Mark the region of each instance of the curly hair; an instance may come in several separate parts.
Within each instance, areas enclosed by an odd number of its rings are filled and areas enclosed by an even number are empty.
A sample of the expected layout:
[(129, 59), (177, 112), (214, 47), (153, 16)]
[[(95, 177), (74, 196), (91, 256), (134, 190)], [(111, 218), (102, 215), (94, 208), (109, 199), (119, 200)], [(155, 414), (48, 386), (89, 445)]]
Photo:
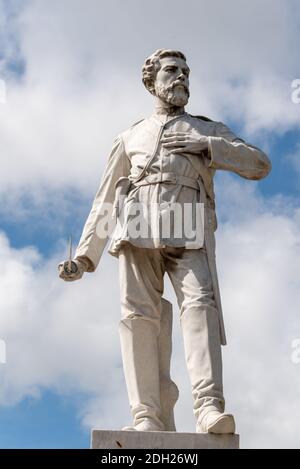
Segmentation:
[(167, 57), (177, 57), (182, 59), (186, 61), (185, 55), (181, 52), (176, 50), (166, 49), (158, 49), (151, 55), (146, 59), (142, 68), (142, 79), (143, 83), (146, 88), (151, 94), (155, 94), (155, 86), (154, 86), (156, 75), (160, 67), (160, 59)]

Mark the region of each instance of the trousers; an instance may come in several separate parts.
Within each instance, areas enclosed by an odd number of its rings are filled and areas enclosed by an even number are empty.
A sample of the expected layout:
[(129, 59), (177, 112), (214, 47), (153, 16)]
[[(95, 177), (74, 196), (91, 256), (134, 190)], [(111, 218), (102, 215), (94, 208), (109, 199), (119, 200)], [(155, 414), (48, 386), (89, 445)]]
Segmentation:
[[(119, 267), (121, 302), (121, 321), (125, 322), (133, 319), (151, 323), (151, 327), (159, 336), (162, 310), (162, 298), (164, 287), (164, 274), (168, 274), (176, 295), (180, 313), (180, 321), (183, 337), (187, 367), (189, 374), (194, 402), (194, 413), (197, 419), (213, 406), (223, 411), (225, 404), (223, 394), (221, 344), (218, 312), (215, 304), (212, 281), (209, 269), (205, 248), (197, 249), (187, 249), (183, 247), (166, 247), (159, 249), (140, 248), (129, 243), (122, 246), (119, 255)], [(130, 361), (130, 357), (126, 357), (126, 361)], [(149, 358), (152, 353), (149, 348)], [(152, 356), (156, 356), (155, 350)], [(136, 405), (132, 402), (131, 407)], [(141, 337), (139, 341), (143, 342)]]

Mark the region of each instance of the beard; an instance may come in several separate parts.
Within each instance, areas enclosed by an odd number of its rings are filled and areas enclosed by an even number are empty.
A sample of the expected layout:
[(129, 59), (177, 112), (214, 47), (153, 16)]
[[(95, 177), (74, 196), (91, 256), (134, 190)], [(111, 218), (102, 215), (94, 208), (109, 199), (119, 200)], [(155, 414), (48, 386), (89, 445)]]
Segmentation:
[(180, 82), (176, 81), (166, 88), (162, 83), (155, 83), (155, 93), (158, 98), (165, 102), (174, 106), (181, 107), (185, 106), (188, 102), (189, 98), (189, 91), (187, 87)]

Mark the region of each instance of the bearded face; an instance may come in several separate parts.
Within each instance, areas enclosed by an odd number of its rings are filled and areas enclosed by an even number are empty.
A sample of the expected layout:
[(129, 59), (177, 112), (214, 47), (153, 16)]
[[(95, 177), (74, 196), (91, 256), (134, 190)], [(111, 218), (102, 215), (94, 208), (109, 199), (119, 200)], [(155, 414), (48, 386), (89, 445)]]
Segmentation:
[(174, 106), (183, 107), (188, 103), (189, 97), (189, 89), (184, 85), (180, 82), (176, 81), (171, 84), (172, 85), (166, 86), (160, 82), (155, 82), (155, 90), (156, 96), (165, 102)]
[(155, 87), (155, 95), (164, 102), (174, 106), (183, 107), (188, 103), (189, 95), (189, 69), (186, 63), (183, 59), (175, 57), (166, 57), (160, 60), (161, 67), (156, 76)]

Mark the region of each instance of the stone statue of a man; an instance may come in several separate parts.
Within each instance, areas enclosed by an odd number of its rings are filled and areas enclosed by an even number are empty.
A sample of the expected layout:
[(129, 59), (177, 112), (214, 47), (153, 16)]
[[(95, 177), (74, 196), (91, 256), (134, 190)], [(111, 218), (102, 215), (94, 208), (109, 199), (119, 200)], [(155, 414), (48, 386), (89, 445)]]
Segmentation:
[[(105, 207), (111, 204), (120, 219), (120, 213), (132, 214), (131, 208), (141, 205), (148, 208), (140, 220), (146, 220), (152, 234), (138, 236), (129, 229), (130, 216), (125, 217), (112, 236), (109, 252), (119, 258), (122, 319), (120, 325), (120, 333), (123, 364), (133, 421), (131, 430), (158, 431), (174, 429), (173, 425), (167, 422), (166, 411), (170, 417), (177, 397), (175, 384), (165, 395), (162, 390), (162, 366), (164, 341), (161, 337), (163, 324), (162, 317), (169, 306), (162, 297), (165, 271), (169, 276), (177, 297), (187, 365), (192, 388), (197, 432), (234, 433), (235, 425), (233, 415), (224, 412), (221, 347), (226, 343), (215, 260), (215, 243), (214, 232), (216, 228), (215, 201), (213, 181), (216, 170), (232, 171), (247, 179), (259, 180), (269, 173), (271, 166), (269, 159), (262, 151), (239, 138), (225, 125), (200, 116), (193, 116), (184, 111), (189, 98), (189, 69), (184, 54), (178, 51), (161, 49), (150, 56), (143, 65), (143, 84), (156, 99), (153, 115), (135, 124), (116, 138), (98, 191), (83, 231), (74, 259), (75, 269), (67, 269), (67, 261), (59, 266), (61, 278), (68, 281), (79, 279), (85, 271), (90, 273), (96, 269), (109, 236), (101, 235), (98, 228)], [(166, 210), (173, 204), (184, 210), (186, 206), (194, 208), (199, 204), (204, 205), (204, 234), (193, 239), (184, 232), (176, 237), (175, 224), (180, 225), (177, 210), (173, 219), (169, 218), (171, 228), (167, 237), (156, 220), (163, 221)], [(153, 208), (157, 211), (155, 218), (150, 217)]]

